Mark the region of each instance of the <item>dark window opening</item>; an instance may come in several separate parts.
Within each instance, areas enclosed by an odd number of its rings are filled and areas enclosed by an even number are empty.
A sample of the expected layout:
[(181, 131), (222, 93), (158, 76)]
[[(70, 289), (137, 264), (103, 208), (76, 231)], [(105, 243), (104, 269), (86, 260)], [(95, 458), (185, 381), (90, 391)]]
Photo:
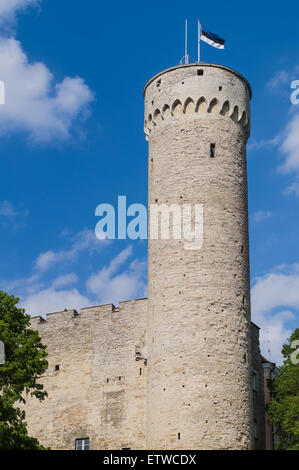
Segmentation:
[(60, 365), (55, 365), (55, 371), (59, 371), (60, 369)]
[(219, 91), (222, 91), (222, 86), (219, 86)]
[(179, 432), (178, 434), (178, 440), (182, 439), (181, 438), (181, 434)]
[(211, 143), (210, 146), (210, 158), (215, 158), (215, 153), (216, 145), (215, 143)]
[(142, 368), (140, 368), (140, 377), (142, 374)]
[(201, 76), (205, 73), (204, 72), (202, 69), (198, 69), (197, 71), (197, 75), (200, 76)]
[(109, 383), (109, 378), (107, 378), (107, 383)]
[(122, 377), (120, 375), (119, 377), (119, 381), (121, 381)]
[(84, 438), (86, 439), (76, 439), (76, 445), (75, 449), (78, 450), (89, 450), (89, 438)]

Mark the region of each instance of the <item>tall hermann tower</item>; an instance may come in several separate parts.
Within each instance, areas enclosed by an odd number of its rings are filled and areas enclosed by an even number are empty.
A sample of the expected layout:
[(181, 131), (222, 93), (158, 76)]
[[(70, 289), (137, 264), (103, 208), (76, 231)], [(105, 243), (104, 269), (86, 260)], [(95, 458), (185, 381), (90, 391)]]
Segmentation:
[(251, 89), (246, 79), (230, 68), (208, 63), (182, 65), (165, 70), (152, 78), (145, 86), (145, 131), (149, 145), (149, 205), (154, 204), (203, 204), (203, 246), (197, 251), (186, 250), (182, 240), (149, 240), (148, 372), (147, 409), (147, 449), (253, 449), (253, 417), (250, 378), (250, 294), (246, 146), (250, 131), (250, 107)]

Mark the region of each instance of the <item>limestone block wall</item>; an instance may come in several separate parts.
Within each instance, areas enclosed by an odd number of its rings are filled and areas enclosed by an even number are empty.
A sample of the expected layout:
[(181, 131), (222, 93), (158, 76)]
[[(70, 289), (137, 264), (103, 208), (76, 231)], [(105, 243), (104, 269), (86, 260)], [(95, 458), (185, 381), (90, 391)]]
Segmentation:
[[(147, 448), (152, 449), (250, 449), (254, 447), (250, 355), (250, 298), (246, 147), (250, 125), (250, 87), (244, 78), (228, 68), (209, 64), (189, 64), (164, 71), (153, 78), (145, 87), (145, 130), (149, 144), (149, 204), (204, 204), (204, 241), (201, 251), (185, 251), (182, 240), (149, 240), (148, 369), (147, 400)], [(211, 143), (215, 145), (214, 159), (210, 155)]]
[[(79, 317), (74, 310), (46, 315), (46, 322), (39, 317), (32, 318), (31, 326), (39, 331), (44, 343), (48, 345), (49, 361), (49, 368), (42, 380), (50, 396), (42, 403), (29, 398), (25, 408), (29, 434), (38, 438), (42, 444), (54, 450), (73, 450), (77, 439), (89, 437), (91, 449), (147, 449), (146, 428), (147, 361), (146, 322), (147, 298), (138, 301), (122, 302), (119, 308), (108, 305), (83, 309)], [(258, 421), (258, 435), (254, 447), (258, 449), (264, 448), (264, 411), (263, 388), (259, 382), (258, 392), (253, 395), (254, 418)], [(259, 345), (259, 328), (251, 323), (252, 356), (250, 360), (253, 369), (259, 373), (259, 380), (262, 381), (261, 359)], [(59, 371), (54, 370), (59, 364)], [(186, 431), (183, 426), (182, 434)]]
[[(109, 305), (83, 309), (79, 315), (74, 311), (59, 312), (47, 315), (45, 321), (38, 317), (31, 319), (31, 327), (38, 330), (43, 341), (48, 347), (49, 368), (42, 380), (49, 395), (45, 402), (40, 403), (35, 399), (29, 399), (26, 408), (26, 418), (30, 435), (36, 436), (42, 444), (53, 449), (74, 449), (76, 439), (89, 437), (91, 449), (117, 449), (126, 448), (143, 449), (146, 445), (145, 433), (146, 405), (146, 384), (147, 370), (145, 354), (146, 314), (146, 298), (137, 301), (121, 302), (119, 308)], [(54, 369), (59, 365), (59, 371)]]

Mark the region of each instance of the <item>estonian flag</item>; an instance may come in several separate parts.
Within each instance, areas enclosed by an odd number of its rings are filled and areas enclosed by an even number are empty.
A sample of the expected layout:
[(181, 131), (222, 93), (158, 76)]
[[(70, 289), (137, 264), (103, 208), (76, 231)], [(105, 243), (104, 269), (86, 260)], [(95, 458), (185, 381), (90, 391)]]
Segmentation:
[(224, 49), (225, 40), (221, 38), (217, 35), (210, 32), (204, 28), (202, 28), (201, 35), (201, 39), (208, 44), (216, 48), (220, 49)]

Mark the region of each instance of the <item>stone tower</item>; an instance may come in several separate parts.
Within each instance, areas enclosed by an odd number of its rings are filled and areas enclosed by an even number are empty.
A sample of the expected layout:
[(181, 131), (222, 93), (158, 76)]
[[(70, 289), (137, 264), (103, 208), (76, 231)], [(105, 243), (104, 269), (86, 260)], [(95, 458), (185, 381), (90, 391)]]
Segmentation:
[(149, 240), (148, 363), (147, 418), (147, 449), (253, 449), (253, 422), (249, 333), (250, 329), (250, 295), (246, 147), (250, 129), (250, 85), (240, 74), (227, 67), (205, 63), (173, 67), (156, 75), (145, 85), (145, 131), (149, 145), (149, 204), (203, 204), (203, 245), (199, 251), (185, 250), (183, 240)]

